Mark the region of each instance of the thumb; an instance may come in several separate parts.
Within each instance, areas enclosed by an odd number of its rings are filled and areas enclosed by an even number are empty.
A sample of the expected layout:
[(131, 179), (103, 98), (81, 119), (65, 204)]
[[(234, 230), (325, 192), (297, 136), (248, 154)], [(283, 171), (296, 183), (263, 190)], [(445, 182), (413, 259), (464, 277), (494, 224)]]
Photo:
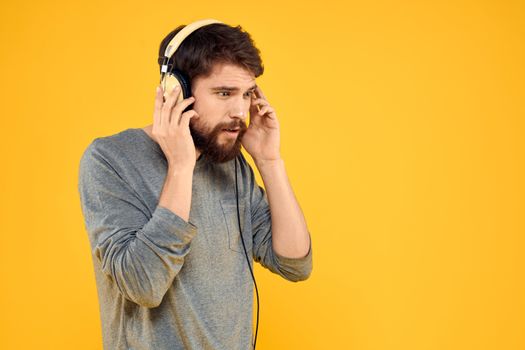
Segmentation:
[(190, 118), (195, 117), (193, 116), (198, 116), (198, 113), (194, 110), (190, 110), (186, 112), (185, 112), (181, 115), (180, 126), (182, 127), (189, 128), (189, 122)]

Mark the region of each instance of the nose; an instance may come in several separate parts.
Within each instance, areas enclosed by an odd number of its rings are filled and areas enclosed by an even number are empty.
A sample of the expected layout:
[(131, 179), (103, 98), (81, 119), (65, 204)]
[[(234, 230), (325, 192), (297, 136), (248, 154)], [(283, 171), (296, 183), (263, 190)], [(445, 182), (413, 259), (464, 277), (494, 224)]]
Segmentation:
[(243, 110), (239, 109), (237, 110), (236, 110), (230, 114), (230, 118), (234, 119), (240, 119), (241, 121), (245, 121), (246, 117), (246, 112)]
[(236, 98), (233, 102), (231, 106), (231, 108), (230, 117), (239, 119), (244, 122), (246, 120), (250, 104), (250, 100), (247, 101), (241, 98)]

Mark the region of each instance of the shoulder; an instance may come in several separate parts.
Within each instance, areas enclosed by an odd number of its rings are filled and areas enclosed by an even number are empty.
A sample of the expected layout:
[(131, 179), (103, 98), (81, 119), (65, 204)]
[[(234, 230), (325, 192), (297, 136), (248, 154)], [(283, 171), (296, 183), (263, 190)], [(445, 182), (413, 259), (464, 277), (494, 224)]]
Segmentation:
[(112, 164), (118, 163), (119, 159), (122, 158), (122, 150), (135, 143), (133, 139), (135, 138), (130, 128), (117, 133), (105, 136), (96, 137), (90, 142), (81, 155), (80, 164), (81, 169), (84, 167), (104, 164), (111, 167)]

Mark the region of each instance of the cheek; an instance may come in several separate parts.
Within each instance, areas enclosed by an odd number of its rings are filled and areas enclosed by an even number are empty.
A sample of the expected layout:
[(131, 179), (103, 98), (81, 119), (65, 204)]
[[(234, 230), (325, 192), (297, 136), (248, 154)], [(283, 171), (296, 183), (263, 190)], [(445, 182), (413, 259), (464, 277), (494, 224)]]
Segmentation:
[(219, 101), (205, 101), (203, 104), (202, 100), (198, 106), (197, 105), (199, 115), (204, 115), (208, 125), (215, 125), (219, 123), (224, 122), (228, 117), (228, 112), (229, 110), (226, 104)]
[(195, 97), (195, 101), (192, 108), (198, 113), (204, 115), (211, 115), (216, 114), (219, 109), (219, 106), (210, 98), (204, 98), (197, 96), (193, 96)]
[(216, 123), (212, 123), (209, 119), (209, 115), (203, 114), (202, 115), (199, 111), (199, 117), (197, 118), (194, 117), (190, 119), (190, 125), (195, 129), (201, 132), (202, 133), (208, 134), (212, 132), (213, 130), (217, 125)]
[(208, 128), (204, 120), (204, 118), (200, 117), (197, 118), (193, 117), (190, 120), (190, 124), (193, 128), (198, 130), (202, 132), (206, 132), (208, 129)]

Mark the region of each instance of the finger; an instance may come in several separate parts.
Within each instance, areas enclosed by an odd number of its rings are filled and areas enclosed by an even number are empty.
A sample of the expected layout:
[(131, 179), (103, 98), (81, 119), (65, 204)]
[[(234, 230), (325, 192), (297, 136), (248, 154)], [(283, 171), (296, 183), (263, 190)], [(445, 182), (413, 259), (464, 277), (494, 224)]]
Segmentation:
[(267, 99), (263, 92), (262, 93), (262, 88), (261, 90), (260, 86), (257, 86), (256, 89), (258, 96), (263, 98), (263, 99), (267, 100)]
[(195, 101), (195, 98), (192, 96), (185, 99), (184, 99), (179, 103), (173, 109), (171, 113), (172, 117), (172, 121), (173, 123), (173, 119), (178, 125), (178, 121), (183, 110)]
[(163, 105), (162, 97), (163, 99), (163, 93), (162, 88), (159, 84), (156, 89), (155, 101), (154, 106), (154, 123), (153, 127), (159, 126), (161, 113), (162, 103)]
[(174, 96), (176, 92), (177, 94), (178, 89), (177, 85), (170, 93), (166, 94), (166, 97), (162, 107), (162, 110), (160, 122), (160, 128), (163, 129), (167, 124), (169, 127), (169, 121), (171, 110), (175, 101)]
[(268, 106), (268, 108), (265, 114), (268, 118), (273, 119), (275, 116), (274, 109), (270, 106)]
[(189, 129), (189, 123), (191, 118), (195, 116), (198, 116), (198, 113), (194, 110), (188, 110), (181, 115), (179, 126), (184, 129)]
[(260, 108), (269, 104), (267, 101), (260, 99), (262, 100), (258, 100), (254, 101), (254, 102), (251, 107), (258, 112), (262, 109)]
[(259, 111), (255, 111), (254, 113), (250, 112), (250, 125), (252, 124), (256, 125), (260, 125), (262, 123), (262, 119), (263, 117), (257, 112)]
[(261, 98), (259, 98), (254, 100), (253, 99), (252, 104), (264, 105), (268, 105), (269, 103), (268, 101)]
[(167, 94), (167, 98), (173, 97), (172, 96), (176, 98), (178, 95), (181, 89), (180, 85), (175, 85), (171, 91)]
[(173, 107), (176, 103), (178, 96), (180, 92), (180, 87), (176, 86), (171, 92), (168, 97), (162, 108), (161, 124), (161, 128), (165, 128), (169, 127), (172, 110)]
[(260, 106), (264, 105), (266, 103), (267, 105), (267, 102), (261, 99), (256, 99), (252, 101), (251, 106), (253, 113), (258, 112), (259, 112), (261, 108)]
[(260, 114), (261, 116), (266, 114), (268, 110), (268, 107), (270, 106), (265, 106), (258, 112), (259, 116)]
[(175, 86), (171, 91), (171, 92), (167, 94), (167, 98), (166, 99), (165, 104), (171, 104), (171, 107), (173, 107), (176, 103), (180, 93), (181, 88), (179, 87), (181, 86)]

